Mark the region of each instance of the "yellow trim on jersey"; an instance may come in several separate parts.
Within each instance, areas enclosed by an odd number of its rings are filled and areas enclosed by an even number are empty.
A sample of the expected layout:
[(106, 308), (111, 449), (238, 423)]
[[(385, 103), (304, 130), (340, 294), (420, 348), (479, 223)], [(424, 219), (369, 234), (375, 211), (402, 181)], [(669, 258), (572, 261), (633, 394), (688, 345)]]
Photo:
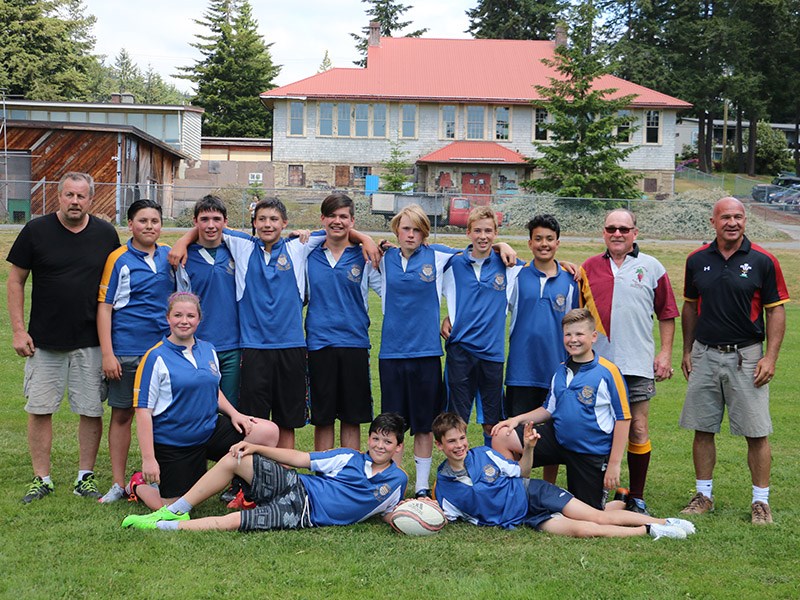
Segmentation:
[(787, 299), (780, 300), (774, 303), (768, 304), (763, 305), (764, 308), (770, 308), (778, 306), (789, 302), (790, 300), (789, 298), (785, 298)]
[(127, 245), (122, 245), (111, 253), (106, 260), (99, 287), (98, 294), (98, 302), (105, 303), (111, 276), (116, 262), (128, 249)]
[(144, 366), (147, 358), (151, 352), (163, 344), (163, 340), (160, 341), (146, 352), (142, 357), (136, 371), (133, 386), (133, 408), (138, 408), (139, 393), (141, 388), (141, 379)]
[(595, 328), (597, 332), (603, 335), (607, 338), (608, 334), (606, 332), (590, 287), (587, 274), (583, 267), (580, 267), (581, 279), (580, 284), (579, 307), (588, 309), (592, 315), (595, 321)]
[(612, 375), (619, 395), (623, 414), (623, 420), (627, 420), (631, 419), (631, 415), (629, 405), (627, 394), (627, 388), (623, 377), (617, 366), (610, 361), (602, 357), (598, 357), (598, 363), (607, 368)]

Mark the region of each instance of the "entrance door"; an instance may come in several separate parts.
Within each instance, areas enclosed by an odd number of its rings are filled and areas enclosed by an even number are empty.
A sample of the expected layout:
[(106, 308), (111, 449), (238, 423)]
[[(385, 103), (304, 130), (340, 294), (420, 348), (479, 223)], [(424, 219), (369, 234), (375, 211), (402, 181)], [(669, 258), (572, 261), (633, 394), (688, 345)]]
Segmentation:
[(476, 200), (482, 197), (488, 200), (488, 197), (491, 193), (491, 175), (488, 173), (462, 173), (462, 180), (461, 182), (462, 194), (471, 197), (475, 197)]
[(350, 170), (349, 166), (343, 165), (345, 166), (335, 166), (335, 188), (343, 188), (350, 187), (351, 183), (350, 176)]

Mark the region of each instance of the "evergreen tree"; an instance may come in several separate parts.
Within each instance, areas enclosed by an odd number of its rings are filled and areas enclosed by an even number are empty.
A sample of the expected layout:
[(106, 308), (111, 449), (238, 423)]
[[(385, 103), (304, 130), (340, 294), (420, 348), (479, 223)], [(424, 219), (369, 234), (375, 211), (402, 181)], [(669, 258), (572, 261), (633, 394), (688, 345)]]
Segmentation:
[(554, 58), (541, 61), (556, 71), (556, 76), (549, 78), (550, 86), (535, 86), (541, 99), (533, 102), (534, 107), (548, 110), (550, 121), (546, 124), (550, 134), (550, 144), (536, 144), (543, 157), (531, 160), (543, 177), (521, 183), (524, 187), (542, 192), (552, 192), (563, 197), (596, 198), (633, 198), (639, 195), (636, 185), (637, 177), (619, 164), (634, 150), (633, 146), (620, 147), (617, 143), (628, 136), (627, 132), (619, 133), (617, 128), (631, 126), (629, 119), (619, 113), (630, 105), (635, 96), (611, 97), (617, 90), (597, 88), (598, 78), (607, 73), (604, 53), (592, 48), (593, 27), (597, 12), (590, 2), (577, 4), (572, 9), (570, 38), (572, 45), (556, 47)]
[(388, 160), (381, 163), (385, 173), (380, 177), (383, 181), (382, 190), (399, 192), (404, 190), (404, 184), (410, 180), (409, 171), (414, 166), (406, 159), (409, 153), (403, 149), (402, 143), (398, 141), (393, 141), (390, 146), (390, 155)]
[(122, 48), (115, 59), (112, 74), (114, 91), (120, 93), (132, 93), (138, 102), (144, 94), (143, 77), (138, 67), (133, 61), (125, 48)]
[(326, 48), (322, 62), (319, 67), (317, 72), (320, 73), (330, 70), (333, 66), (331, 59), (330, 59), (328, 50)]
[(272, 127), (271, 118), (259, 100), (259, 94), (276, 86), (272, 82), (279, 72), (281, 67), (273, 64), (269, 49), (271, 45), (264, 42), (257, 30), (258, 25), (252, 15), (252, 9), (248, 0), (211, 0), (203, 19), (194, 21), (207, 29), (209, 33), (196, 35), (199, 40), (191, 45), (199, 50), (203, 57), (194, 66), (181, 68), (183, 78), (193, 82), (198, 86), (192, 103), (205, 109), (202, 132), (207, 136), (259, 137), (271, 135)]
[(566, 0), (479, 0), (477, 7), (465, 11), (471, 23), (465, 33), (471, 33), (474, 38), (496, 39), (541, 40), (553, 39), (557, 21), (561, 12), (566, 6)]
[[(380, 25), (380, 33), (382, 37), (392, 37), (394, 33), (399, 32), (409, 26), (413, 22), (399, 20), (413, 6), (400, 4), (394, 0), (362, 0), (362, 2), (371, 5), (366, 11), (370, 21), (378, 21)], [(363, 58), (353, 63), (358, 66), (365, 68), (368, 45), (369, 26), (362, 28), (363, 35), (351, 33), (351, 37), (357, 42), (356, 47)], [(427, 27), (406, 33), (404, 37), (419, 37), (428, 31)]]

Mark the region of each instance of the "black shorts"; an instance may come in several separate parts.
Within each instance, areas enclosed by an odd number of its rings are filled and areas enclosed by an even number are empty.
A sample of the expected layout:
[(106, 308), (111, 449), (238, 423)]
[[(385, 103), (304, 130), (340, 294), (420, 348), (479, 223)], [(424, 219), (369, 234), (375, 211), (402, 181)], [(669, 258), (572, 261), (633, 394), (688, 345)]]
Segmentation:
[(311, 423), (316, 426), (333, 425), (336, 419), (349, 424), (370, 423), (373, 417), (370, 368), (369, 363), (369, 350), (365, 348), (346, 348), (329, 347), (308, 352), (308, 365), (310, 388)]
[(155, 456), (160, 468), (160, 493), (163, 498), (172, 498), (181, 496), (189, 490), (206, 472), (208, 460), (218, 461), (229, 451), (231, 446), (243, 440), (245, 435), (235, 429), (229, 417), (219, 413), (213, 434), (206, 443), (195, 446), (182, 447), (159, 444), (154, 444)]
[[(567, 489), (574, 497), (599, 510), (603, 510), (603, 482), (608, 460), (607, 456), (578, 453), (566, 449), (557, 441), (552, 423), (549, 422), (536, 427), (541, 436), (534, 450), (534, 467), (564, 464), (566, 468), (567, 482)], [(524, 426), (520, 425), (515, 431), (524, 447), (523, 434)]]
[(529, 386), (516, 386), (506, 385), (505, 396), (505, 408), (507, 417), (511, 417), (524, 414), (544, 405), (549, 393), (549, 388), (545, 388)]
[(239, 410), (244, 414), (271, 420), (284, 429), (302, 428), (307, 423), (307, 365), (305, 348), (268, 349), (258, 349), (244, 348), (242, 352)]
[(477, 423), (493, 425), (503, 419), (503, 362), (494, 362), (478, 358), (458, 343), (448, 345), (447, 350), (445, 374), (447, 392), (446, 407), (448, 411), (457, 412), (468, 424), (474, 399), (476, 407)]
[(441, 357), (436, 356), (402, 359), (379, 359), (379, 366), (381, 393), (381, 412), (393, 412), (402, 415), (414, 436), (417, 433), (430, 433), (433, 419), (440, 413), (443, 403), (443, 389), (441, 365)]

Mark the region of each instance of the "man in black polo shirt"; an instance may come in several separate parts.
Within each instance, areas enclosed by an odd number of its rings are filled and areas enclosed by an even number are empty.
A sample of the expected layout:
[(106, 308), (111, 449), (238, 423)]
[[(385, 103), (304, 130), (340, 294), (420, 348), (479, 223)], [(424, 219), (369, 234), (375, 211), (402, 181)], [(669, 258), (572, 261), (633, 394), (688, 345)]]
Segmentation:
[[(752, 520), (754, 524), (772, 523), (771, 511), (768, 503), (771, 453), (768, 437), (772, 430), (769, 408), (768, 382), (774, 377), (776, 362), (785, 331), (785, 305), (789, 297), (780, 266), (776, 258), (745, 237), (746, 214), (743, 204), (735, 198), (726, 197), (715, 203), (711, 223), (716, 232), (716, 239), (689, 255), (686, 262), (684, 292), (685, 301), (682, 311), (683, 348), (682, 370), (689, 383), (680, 422), (683, 428), (695, 430), (693, 453), (697, 492), (682, 513), (699, 514), (713, 510), (712, 475), (716, 460), (715, 434), (719, 432), (724, 410), (727, 405), (731, 434), (745, 436), (748, 446), (748, 462), (753, 483)], [(762, 343), (766, 337), (766, 351), (762, 352)]]

